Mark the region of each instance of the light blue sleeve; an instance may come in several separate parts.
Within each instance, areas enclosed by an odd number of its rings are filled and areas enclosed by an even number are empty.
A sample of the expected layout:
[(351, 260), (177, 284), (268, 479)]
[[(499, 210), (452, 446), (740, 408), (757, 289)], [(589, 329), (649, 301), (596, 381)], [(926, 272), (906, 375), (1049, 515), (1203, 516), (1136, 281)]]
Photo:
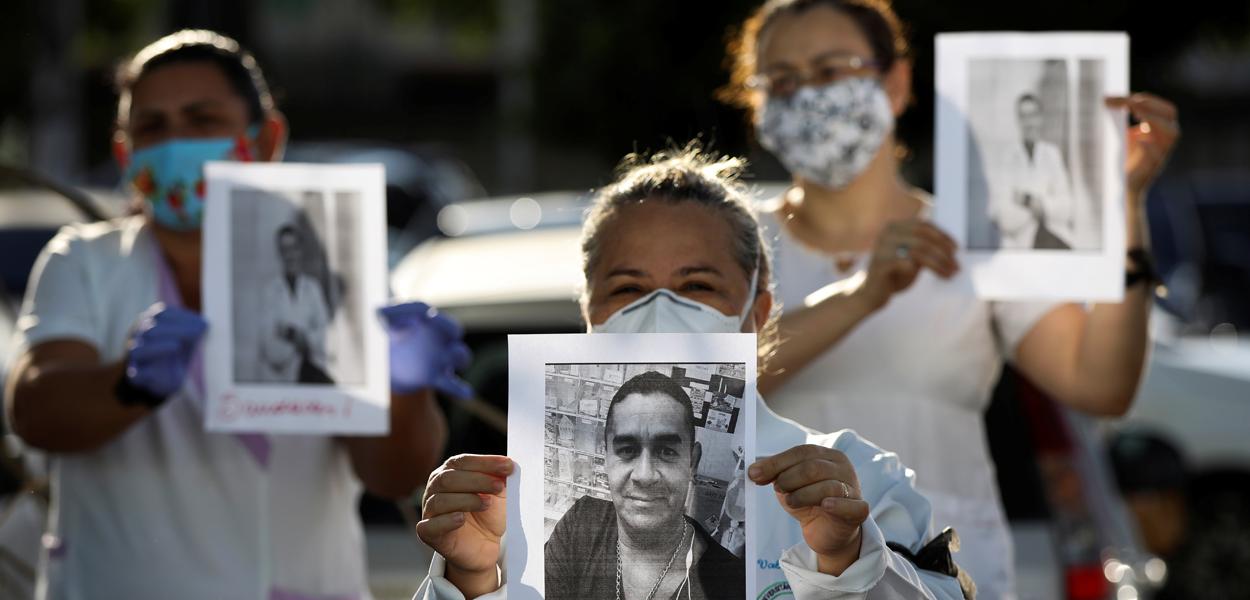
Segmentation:
[[(461, 591), (445, 578), (446, 563), (443, 557), (436, 553), (431, 562), (428, 575), (414, 595), (413, 600), (466, 600)], [(478, 600), (507, 600), (507, 587), (505, 583), (497, 591), (478, 597)], [(500, 567), (500, 581), (506, 581), (506, 575), (503, 570), (504, 558), (506, 551), (501, 550), (499, 561)]]
[(844, 430), (833, 434), (812, 436), (810, 442), (838, 450), (846, 454), (854, 466), (863, 497), (871, 507), (870, 517), (862, 527), (861, 557), (838, 577), (818, 572), (815, 553), (804, 543), (795, 544), (782, 555), (781, 565), (796, 599), (907, 599), (962, 600), (963, 594), (957, 579), (934, 572), (917, 570), (911, 562), (888, 548), (887, 541), (901, 544), (916, 553), (934, 537), (929, 502), (913, 485), (914, 473), (903, 465), (895, 454), (885, 451), (862, 439), (854, 431)]
[[(905, 600), (916, 599), (939, 600), (963, 600), (963, 592), (955, 578), (928, 571), (917, 570), (912, 563), (887, 547), (887, 542), (896, 542), (915, 553), (934, 537), (929, 501), (913, 487), (914, 473), (903, 465), (895, 454), (885, 451), (862, 439), (854, 431), (845, 430), (827, 435), (810, 435), (807, 442), (833, 448), (846, 454), (855, 468), (863, 497), (871, 506), (870, 518), (863, 524), (861, 557), (839, 576), (819, 573), (815, 553), (801, 540), (781, 554), (780, 565), (795, 600)], [(413, 600), (464, 600), (463, 595), (444, 577), (445, 561), (436, 553), (427, 576)], [(506, 585), (482, 598), (486, 600), (504, 600), (507, 596)], [(504, 557), (500, 553), (501, 581), (507, 581), (502, 569)]]

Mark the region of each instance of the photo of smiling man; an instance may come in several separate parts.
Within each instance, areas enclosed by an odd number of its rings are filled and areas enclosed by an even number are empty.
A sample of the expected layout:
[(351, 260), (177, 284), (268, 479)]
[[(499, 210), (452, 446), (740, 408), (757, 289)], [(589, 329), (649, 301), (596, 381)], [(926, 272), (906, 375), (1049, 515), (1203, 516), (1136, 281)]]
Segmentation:
[[(557, 443), (572, 425), (574, 448), (549, 447), (547, 471), (548, 519), (552, 518), (552, 507), (571, 504), (555, 522), (545, 545), (545, 598), (550, 599), (603, 599), (744, 598), (745, 576), (744, 560), (720, 545), (708, 532), (729, 521), (720, 511), (729, 481), (707, 475), (718, 468), (712, 462), (732, 462), (733, 433), (705, 430), (694, 412), (687, 389), (702, 389), (698, 380), (688, 377), (682, 366), (663, 367), (672, 376), (650, 369), (627, 378), (609, 397), (603, 387), (586, 386), (607, 402), (606, 418), (602, 419), (602, 431), (603, 463), (577, 446), (578, 433), (595, 420), (583, 414), (552, 415)], [(611, 382), (613, 373), (583, 373), (578, 377), (584, 381), (603, 378)], [(615, 366), (577, 365), (608, 371)]]

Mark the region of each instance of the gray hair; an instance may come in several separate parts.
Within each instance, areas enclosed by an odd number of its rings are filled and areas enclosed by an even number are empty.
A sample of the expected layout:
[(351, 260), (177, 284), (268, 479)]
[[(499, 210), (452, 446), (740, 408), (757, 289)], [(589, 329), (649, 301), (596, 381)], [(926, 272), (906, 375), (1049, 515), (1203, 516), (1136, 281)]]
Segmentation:
[(584, 276), (588, 282), (599, 261), (601, 241), (605, 227), (618, 217), (620, 210), (626, 206), (651, 201), (673, 204), (693, 202), (723, 217), (732, 231), (731, 247), (735, 261), (748, 278), (759, 265), (761, 289), (765, 289), (769, 262), (765, 243), (757, 220), (750, 206), (748, 194), (737, 178), (745, 166), (745, 159), (730, 157), (717, 158), (704, 153), (696, 147), (650, 155), (630, 154), (622, 163), (617, 180), (597, 193), (586, 215), (581, 242)]
[[(683, 148), (658, 153), (649, 156), (637, 153), (626, 156), (619, 167), (616, 181), (599, 191), (595, 196), (584, 220), (581, 242), (584, 279), (588, 285), (600, 261), (602, 240), (605, 234), (619, 217), (622, 207), (647, 202), (658, 202), (673, 205), (690, 201), (722, 217), (731, 229), (730, 248), (735, 261), (748, 279), (758, 267), (757, 294), (770, 290), (771, 267), (769, 248), (750, 203), (749, 194), (739, 177), (746, 165), (745, 159), (705, 153), (697, 144), (692, 143)], [(779, 305), (774, 302), (774, 310), (760, 337), (772, 339)], [(588, 289), (583, 291), (583, 304), (588, 300)], [(772, 346), (761, 342), (761, 348)]]

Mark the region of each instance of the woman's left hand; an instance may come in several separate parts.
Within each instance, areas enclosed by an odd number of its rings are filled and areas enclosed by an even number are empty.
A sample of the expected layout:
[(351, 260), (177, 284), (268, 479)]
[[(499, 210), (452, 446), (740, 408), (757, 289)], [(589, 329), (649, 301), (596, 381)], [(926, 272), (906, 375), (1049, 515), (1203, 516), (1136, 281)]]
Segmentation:
[(1105, 101), (1109, 108), (1126, 108), (1141, 123), (1129, 128), (1126, 152), (1126, 173), (1127, 193), (1130, 201), (1139, 202), (1143, 200), (1147, 189), (1163, 168), (1180, 134), (1177, 107), (1170, 101), (1148, 93), (1135, 93), (1127, 97), (1108, 97)]
[(837, 576), (859, 558), (861, 542), (861, 525), (869, 517), (869, 506), (862, 498), (855, 469), (843, 452), (816, 445), (801, 445), (770, 457), (760, 459), (749, 467), (748, 476), (758, 485), (773, 484), (776, 497), (782, 508), (800, 523), (805, 541), (816, 552), (821, 572)]
[(467, 367), (471, 359), (471, 352), (463, 340), (463, 329), (454, 319), (422, 302), (409, 302), (385, 307), (379, 310), (389, 338), (391, 386), (393, 392), (407, 394), (431, 387), (454, 397), (467, 399), (472, 397), (473, 391), (469, 384), (458, 377), (455, 372)]

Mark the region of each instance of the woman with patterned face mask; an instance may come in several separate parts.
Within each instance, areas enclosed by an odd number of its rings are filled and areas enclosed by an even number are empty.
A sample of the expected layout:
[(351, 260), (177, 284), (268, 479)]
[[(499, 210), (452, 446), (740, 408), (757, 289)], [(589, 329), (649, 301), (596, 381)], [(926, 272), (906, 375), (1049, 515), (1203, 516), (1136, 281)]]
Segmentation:
[(1146, 244), (1143, 198), (1178, 136), (1177, 109), (1165, 100), (1146, 94), (1106, 99), (1109, 108), (1128, 108), (1143, 124), (1130, 130), (1127, 155), (1129, 283), (1123, 303), (1085, 308), (1071, 304), (994, 303), (977, 300), (960, 281), (953, 239), (926, 221), (932, 199), (903, 179), (893, 123), (910, 102), (911, 70), (903, 27), (886, 0), (772, 0), (755, 10), (730, 48), (734, 76), (723, 97), (752, 112), (758, 140), (793, 174), (793, 186), (770, 205), (760, 220), (775, 244), (775, 282), (785, 312), (780, 321), (780, 343), (758, 385), (776, 411), (812, 428), (850, 427), (895, 451), (919, 472), (918, 485), (934, 502), (935, 523), (954, 526), (962, 539), (960, 562), (975, 578), (983, 598), (1012, 597), (1012, 552), (983, 429), (983, 413), (1004, 358), (1064, 405), (1092, 414), (1121, 415), (1128, 409), (1143, 368), (1151, 290)]
[[(763, 238), (743, 192), (731, 181), (739, 161), (711, 162), (693, 152), (636, 164), (597, 196), (585, 222), (582, 241), (585, 287), (581, 305), (590, 333), (694, 333), (759, 332), (766, 341), (772, 316), (771, 268)], [(767, 484), (775, 491), (756, 513), (754, 544), (758, 554), (761, 590), (749, 590), (750, 598), (769, 590), (778, 598), (963, 598), (953, 564), (908, 560), (925, 546), (944, 550), (948, 537), (934, 534), (927, 501), (910, 485), (911, 473), (890, 455), (846, 429), (823, 435), (780, 418), (760, 402), (756, 434), (762, 458), (747, 466), (749, 493)], [(607, 502), (587, 496), (566, 514), (594, 514), (591, 525), (554, 531), (545, 545), (546, 599), (652, 599), (744, 598), (741, 581), (725, 575), (725, 555), (698, 522), (687, 519), (670, 545), (653, 548), (630, 546), (628, 535)], [(507, 477), (515, 469), (508, 457), (463, 455), (451, 458), (429, 478), (417, 533), (437, 554), (418, 599), (506, 598), (500, 575)], [(594, 533), (593, 539), (576, 538), (578, 532)], [(630, 570), (613, 569), (616, 564), (631, 564)]]

